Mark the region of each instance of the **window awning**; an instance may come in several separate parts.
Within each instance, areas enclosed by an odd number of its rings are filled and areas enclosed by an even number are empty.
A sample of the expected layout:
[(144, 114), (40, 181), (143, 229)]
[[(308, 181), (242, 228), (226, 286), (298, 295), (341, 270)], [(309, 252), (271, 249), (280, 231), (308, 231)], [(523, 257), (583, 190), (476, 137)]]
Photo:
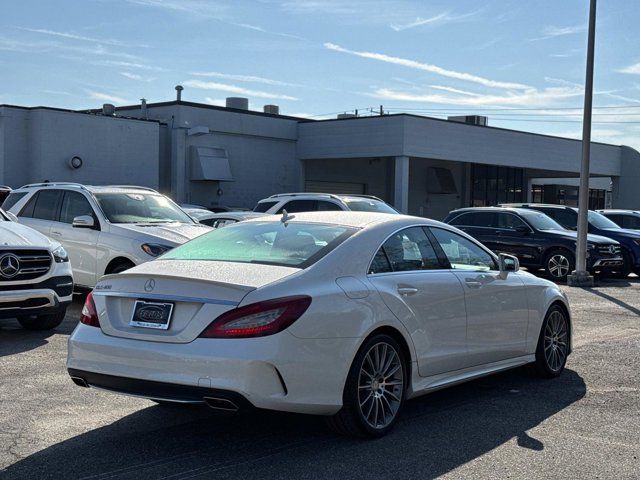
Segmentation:
[(212, 147), (204, 147), (190, 146), (190, 180), (218, 181), (233, 181), (234, 179), (232, 175), (226, 150), (224, 148)]

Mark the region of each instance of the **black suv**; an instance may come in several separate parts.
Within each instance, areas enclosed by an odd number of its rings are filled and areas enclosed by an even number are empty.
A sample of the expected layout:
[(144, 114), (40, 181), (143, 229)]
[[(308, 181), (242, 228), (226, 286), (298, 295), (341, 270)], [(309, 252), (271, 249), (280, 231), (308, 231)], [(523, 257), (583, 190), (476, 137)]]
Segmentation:
[[(565, 281), (567, 276), (575, 269), (575, 254), (577, 234), (567, 230), (543, 213), (528, 209), (492, 207), (458, 209), (449, 213), (444, 222), (457, 227), (474, 237), (496, 253), (506, 253), (517, 256), (521, 264), (530, 269), (544, 269), (550, 277), (557, 281)], [(615, 240), (589, 234), (587, 267), (591, 272), (606, 271), (621, 267), (623, 263), (620, 246)]]
[[(603, 236), (618, 242), (621, 246), (621, 252), (624, 262), (622, 268), (614, 269), (615, 276), (623, 278), (629, 275), (632, 271), (640, 277), (640, 231), (622, 228), (599, 212), (588, 210), (588, 233)], [(510, 204), (501, 206), (532, 209), (545, 214), (567, 229), (572, 230), (577, 230), (578, 212), (577, 208), (563, 205), (528, 203), (522, 204)]]

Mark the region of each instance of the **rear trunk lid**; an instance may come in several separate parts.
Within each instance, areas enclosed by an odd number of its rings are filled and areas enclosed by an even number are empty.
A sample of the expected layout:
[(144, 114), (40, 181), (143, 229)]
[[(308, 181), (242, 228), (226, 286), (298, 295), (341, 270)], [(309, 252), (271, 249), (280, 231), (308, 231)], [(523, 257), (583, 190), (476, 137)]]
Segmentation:
[[(105, 334), (119, 337), (160, 342), (187, 343), (192, 341), (216, 318), (223, 313), (236, 307), (249, 292), (297, 273), (300, 269), (287, 267), (241, 263), (209, 261), (156, 260), (139, 266), (120, 274), (103, 277), (94, 290), (94, 299), (101, 327)], [(132, 324), (136, 302), (147, 302), (137, 306), (171, 305), (165, 309), (171, 313), (167, 329), (151, 328)]]

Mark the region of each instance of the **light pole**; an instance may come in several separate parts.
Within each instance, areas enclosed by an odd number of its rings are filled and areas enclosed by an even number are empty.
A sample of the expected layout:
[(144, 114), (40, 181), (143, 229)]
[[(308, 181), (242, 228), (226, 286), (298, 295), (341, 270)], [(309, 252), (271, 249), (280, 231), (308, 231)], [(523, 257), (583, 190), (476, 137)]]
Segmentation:
[(583, 121), (582, 153), (580, 173), (579, 204), (577, 231), (576, 269), (568, 278), (568, 284), (572, 286), (593, 286), (594, 280), (586, 269), (587, 240), (588, 226), (589, 192), (589, 179), (591, 132), (594, 61), (596, 14), (596, 0), (590, 0), (587, 59)]

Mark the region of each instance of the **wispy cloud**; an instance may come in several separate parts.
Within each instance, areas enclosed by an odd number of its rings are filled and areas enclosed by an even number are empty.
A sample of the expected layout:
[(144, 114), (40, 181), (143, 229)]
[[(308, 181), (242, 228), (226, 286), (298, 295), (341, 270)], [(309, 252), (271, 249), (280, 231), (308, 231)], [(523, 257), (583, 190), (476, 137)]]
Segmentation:
[(436, 23), (445, 19), (449, 16), (449, 12), (447, 11), (431, 17), (425, 18), (419, 17), (413, 21), (409, 23), (403, 24), (391, 24), (390, 26), (393, 30), (397, 31), (401, 31), (411, 29), (417, 27)]
[(432, 86), (432, 88), (450, 93), (451, 94), (433, 93), (429, 92), (421, 93), (413, 91), (409, 92), (396, 89), (384, 88), (377, 89), (367, 95), (386, 100), (468, 106), (473, 107), (496, 106), (543, 106), (566, 99), (583, 96), (583, 88), (565, 86), (561, 87), (551, 87), (543, 89), (530, 88), (524, 91), (510, 92), (498, 95), (494, 94), (484, 94), (443, 86)]
[(434, 65), (407, 59), (374, 52), (358, 51), (347, 49), (332, 43), (325, 43), (324, 47), (330, 50), (365, 58), (402, 66), (409, 68), (425, 71), (445, 77), (479, 84), (487, 87), (520, 90), (530, 89), (531, 87), (524, 84), (494, 80), (467, 73), (450, 70)]
[(132, 80), (146, 82), (151, 82), (157, 79), (154, 77), (147, 77), (137, 74), (124, 71), (126, 72), (120, 72), (120, 75)]
[(403, 24), (393, 23), (389, 27), (398, 32), (411, 29), (418, 27), (430, 25), (440, 25), (468, 20), (480, 14), (482, 10), (478, 10), (464, 14), (453, 14), (449, 11), (445, 11), (439, 14), (426, 18), (418, 17), (414, 20)]
[(586, 31), (586, 25), (577, 25), (573, 26), (567, 26), (563, 27), (553, 26), (548, 26), (543, 29), (542, 36), (535, 38), (530, 39), (533, 41), (544, 40), (552, 38), (576, 34), (581, 33)]
[(93, 65), (100, 66), (138, 69), (148, 71), (160, 71), (164, 70), (163, 68), (156, 66), (144, 64), (133, 62), (110, 60), (101, 60), (92, 62)]
[(117, 104), (124, 104), (131, 103), (130, 101), (124, 98), (106, 93), (93, 91), (87, 91), (89, 98), (98, 100), (111, 102)]
[(248, 89), (235, 85), (213, 82), (209, 82), (198, 80), (187, 80), (182, 83), (182, 85), (193, 88), (226, 92), (235, 94), (251, 96), (251, 97), (264, 98), (288, 100), (294, 101), (298, 99), (294, 97), (277, 93), (268, 92)]
[(131, 44), (115, 39), (91, 37), (80, 35), (68, 32), (64, 32), (45, 29), (36, 29), (32, 28), (18, 27), (20, 30), (56, 37), (79, 41), (116, 46), (122, 46), (143, 47), (147, 49), (148, 45), (140, 44)]
[(630, 74), (640, 75), (640, 63), (636, 63), (620, 69), (616, 71), (621, 73)]
[(65, 52), (71, 52), (88, 56), (101, 57), (113, 57), (134, 60), (139, 58), (135, 55), (129, 54), (124, 52), (113, 50), (102, 45), (81, 46), (77, 45), (71, 45), (54, 41), (24, 41), (12, 38), (0, 37), (0, 50), (30, 53)]
[(298, 87), (301, 85), (257, 76), (234, 74), (227, 74), (219, 72), (192, 72), (191, 75), (203, 77), (211, 77), (244, 82), (265, 84), (275, 86), (287, 86)]

